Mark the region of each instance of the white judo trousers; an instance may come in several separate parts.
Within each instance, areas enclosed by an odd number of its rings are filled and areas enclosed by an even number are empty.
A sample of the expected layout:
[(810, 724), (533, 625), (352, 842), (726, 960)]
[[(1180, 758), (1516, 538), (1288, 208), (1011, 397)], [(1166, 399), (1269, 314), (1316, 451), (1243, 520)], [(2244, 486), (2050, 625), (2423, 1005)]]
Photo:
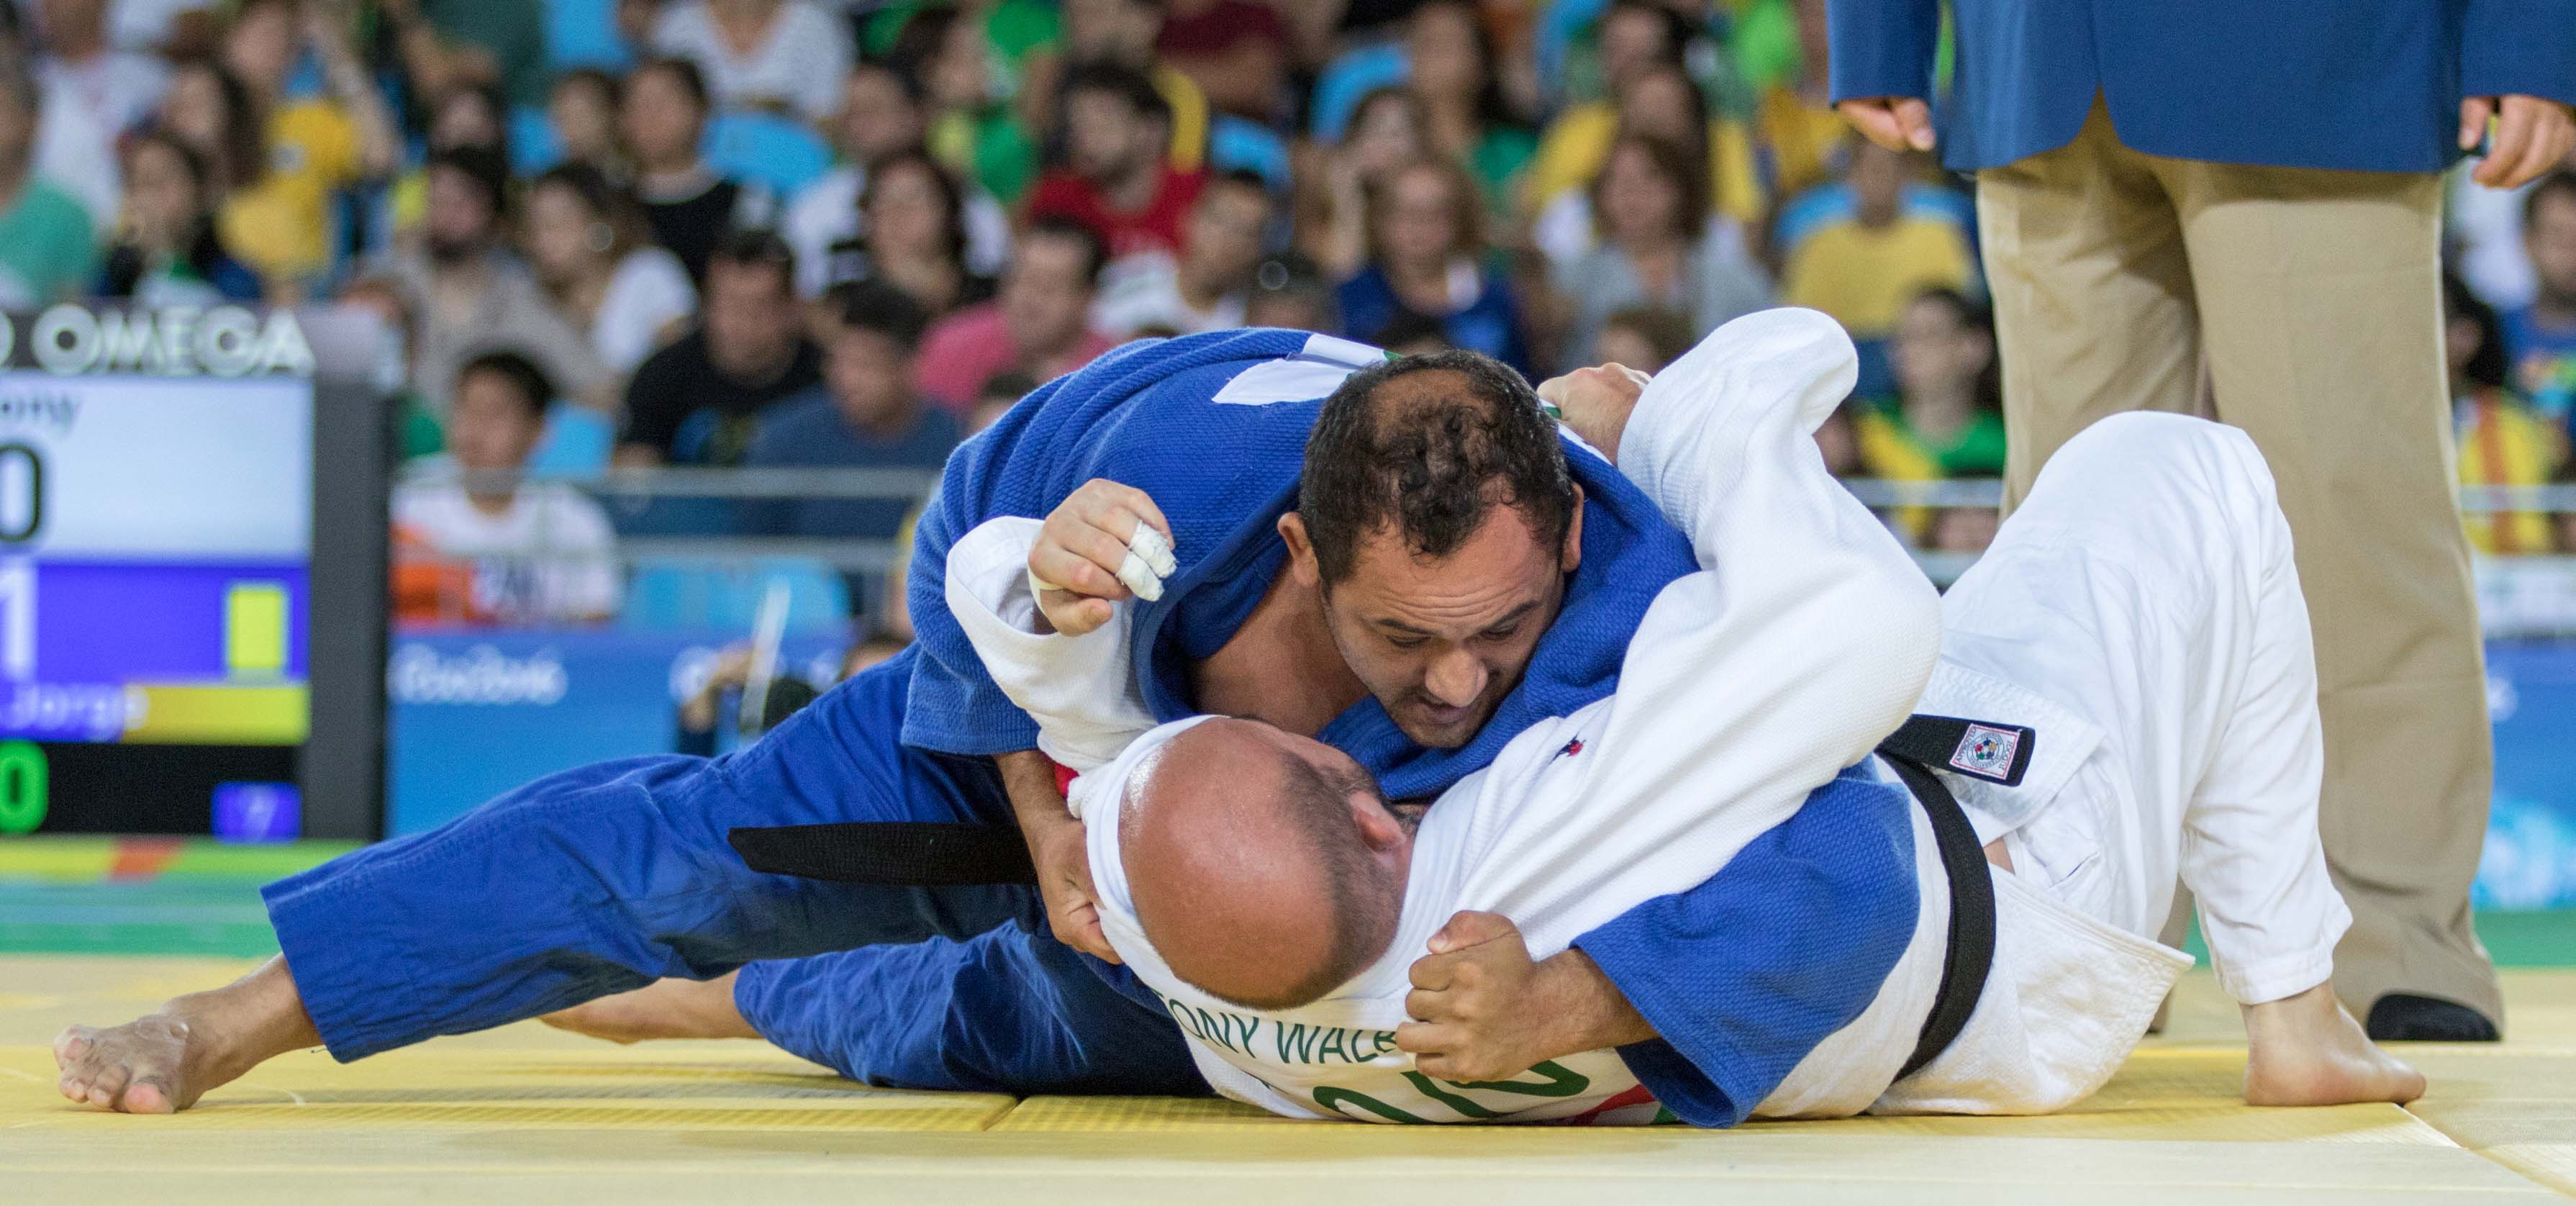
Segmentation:
[[(2317, 822), (2323, 751), (2312, 640), (2286, 521), (2275, 500), (2273, 478), (2251, 439), (2238, 429), (2180, 416), (2136, 412), (2103, 419), (2058, 450), (1988, 552), (1944, 597), (1944, 666), (2019, 685), (2098, 728), (2098, 738), (2048, 799), (1973, 782), (1959, 789), (1986, 840), (2003, 830), (2016, 877), (2070, 908), (2132, 935), (2153, 939), (2168, 916), (2177, 880), (2192, 889), (2221, 987), (2245, 1005), (2282, 998), (2325, 982), (2350, 914), (2328, 877)], [(2039, 745), (2096, 735), (2053, 732), (2041, 721)], [(1930, 695), (1967, 676), (1938, 675)]]

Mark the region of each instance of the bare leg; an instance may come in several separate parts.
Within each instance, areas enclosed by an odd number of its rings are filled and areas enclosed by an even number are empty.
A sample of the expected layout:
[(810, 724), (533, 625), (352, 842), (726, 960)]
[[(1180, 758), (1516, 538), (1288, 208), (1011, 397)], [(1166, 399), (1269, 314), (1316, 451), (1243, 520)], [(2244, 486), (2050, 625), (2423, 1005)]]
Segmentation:
[(62, 1094), (71, 1100), (121, 1112), (163, 1114), (190, 1107), (206, 1092), (234, 1080), (270, 1057), (321, 1044), (282, 956), (274, 958), (225, 988), (173, 998), (155, 1014), (111, 1028), (69, 1027), (54, 1041)]
[(2302, 1106), (2368, 1102), (2408, 1103), (2423, 1095), (2427, 1083), (2421, 1074), (2371, 1041), (2337, 999), (2329, 982), (2286, 998), (2242, 1007), (2250, 1044), (2245, 1096), (2250, 1105)]
[(640, 989), (600, 998), (576, 1007), (541, 1016), (540, 1020), (550, 1026), (622, 1044), (654, 1039), (762, 1038), (742, 1016), (733, 999), (737, 972), (712, 980), (664, 979)]

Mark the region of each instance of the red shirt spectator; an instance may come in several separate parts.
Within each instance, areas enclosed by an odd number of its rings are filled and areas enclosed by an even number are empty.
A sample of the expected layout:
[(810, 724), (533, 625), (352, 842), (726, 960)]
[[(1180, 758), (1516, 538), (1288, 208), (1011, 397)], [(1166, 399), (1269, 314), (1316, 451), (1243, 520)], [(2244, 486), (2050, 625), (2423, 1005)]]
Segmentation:
[(1178, 256), (1187, 215), (1205, 182), (1203, 171), (1176, 172), (1164, 159), (1170, 128), (1169, 108), (1148, 77), (1125, 66), (1100, 61), (1077, 69), (1065, 85), (1067, 167), (1044, 176), (1031, 198), (1029, 212), (1033, 219), (1061, 218), (1094, 233), (1112, 260), (1140, 254)]
[(1059, 218), (1082, 226), (1100, 238), (1112, 259), (1158, 252), (1177, 255), (1181, 249), (1188, 215), (1208, 179), (1204, 171), (1178, 172), (1159, 162), (1153, 165), (1155, 188), (1145, 206), (1130, 210), (1119, 209), (1108, 191), (1076, 172), (1061, 170), (1044, 175), (1033, 192), (1029, 211), (1032, 218)]
[(916, 380), (921, 394), (962, 417), (973, 409), (986, 382), (1005, 372), (1019, 371), (1043, 382), (1081, 367), (1111, 347), (1113, 343), (1087, 325), (1102, 260), (1101, 246), (1086, 228), (1053, 218), (1039, 220), (1020, 239), (996, 301), (959, 310), (929, 329), (917, 359)]

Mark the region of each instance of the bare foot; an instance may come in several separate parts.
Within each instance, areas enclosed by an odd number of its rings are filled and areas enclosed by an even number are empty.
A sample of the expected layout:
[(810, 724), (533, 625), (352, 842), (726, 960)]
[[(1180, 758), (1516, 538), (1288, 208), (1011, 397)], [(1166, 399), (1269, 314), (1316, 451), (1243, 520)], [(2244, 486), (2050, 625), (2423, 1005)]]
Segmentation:
[(734, 1002), (735, 972), (711, 981), (665, 979), (641, 989), (605, 997), (539, 1018), (549, 1026), (622, 1044), (655, 1039), (757, 1038), (761, 1035), (744, 1020)]
[(2370, 1102), (2408, 1103), (2422, 1096), (2427, 1084), (2421, 1074), (2374, 1043), (2334, 997), (2330, 984), (2322, 984), (2294, 996), (2243, 1008), (2250, 1046), (2245, 1095), (2249, 1105), (2302, 1106)]
[(271, 1056), (321, 1042), (304, 1011), (282, 959), (273, 959), (243, 979), (222, 989), (174, 998), (158, 1013), (115, 1027), (70, 1026), (55, 1039), (54, 1051), (61, 1074), (59, 1088), (66, 1099), (127, 1113), (166, 1114), (190, 1107), (206, 1092), (236, 1079)]

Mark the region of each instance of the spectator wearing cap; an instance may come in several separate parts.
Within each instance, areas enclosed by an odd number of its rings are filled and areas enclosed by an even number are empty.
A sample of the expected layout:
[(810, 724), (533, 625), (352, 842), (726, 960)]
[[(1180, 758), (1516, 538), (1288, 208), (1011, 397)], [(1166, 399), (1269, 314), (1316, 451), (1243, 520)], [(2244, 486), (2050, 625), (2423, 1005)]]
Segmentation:
[(534, 361), (567, 396), (604, 412), (613, 408), (615, 380), (586, 337), (554, 312), (530, 271), (506, 249), (508, 168), (496, 152), (459, 146), (433, 154), (427, 168), (427, 208), (420, 245), (388, 254), (380, 270), (399, 283), (417, 317), (420, 341), (414, 365), (422, 396), (436, 413), (448, 410), (456, 371), (471, 355), (496, 348), (515, 351)]
[[(333, 265), (334, 199), (344, 189), (389, 175), (398, 161), (399, 143), (389, 110), (342, 28), (319, 6), (299, 10), (293, 0), (244, 0), (233, 15), (222, 45), (222, 63), (246, 91), (261, 149), (255, 166), (227, 165), (249, 175), (225, 204), (218, 220), (227, 246), (264, 277), (273, 301), (300, 297), (310, 279)], [(328, 94), (322, 97), (294, 98), (288, 91), (290, 75), (307, 50), (321, 63)]]
[(626, 424), (614, 457), (619, 466), (738, 465), (747, 451), (759, 420), (772, 405), (817, 386), (821, 379), (821, 356), (804, 332), (793, 291), (793, 255), (774, 232), (753, 229), (728, 236), (709, 258), (701, 319), (694, 331), (646, 359), (633, 376), (626, 394)]
[(657, 242), (678, 256), (695, 282), (704, 285), (710, 253), (731, 229), (758, 223), (767, 217), (771, 201), (763, 191), (719, 176), (703, 159), (701, 146), (710, 109), (709, 95), (699, 68), (687, 59), (665, 58), (641, 64), (628, 77), (621, 100), (620, 127), (635, 164), (634, 186)]
[(385, 0), (377, 7), (390, 31), (410, 85), (417, 95), (437, 98), (457, 89), (497, 89), (511, 106), (534, 107), (546, 104), (550, 65), (544, 38), (545, 17), (543, 0)]
[(651, 244), (649, 228), (632, 196), (587, 165), (565, 163), (540, 175), (528, 190), (523, 234), (529, 260), (548, 296), (566, 322), (587, 335), (595, 352), (610, 371), (621, 375), (632, 374), (648, 355), (684, 333), (699, 301), (683, 265), (670, 251)]
[(1556, 286), (1574, 303), (1575, 323), (1565, 356), (1566, 370), (1599, 362), (1596, 341), (1611, 312), (1643, 303), (1690, 315), (1695, 334), (1703, 335), (1729, 320), (1769, 305), (1769, 282), (1735, 242), (1710, 234), (1705, 171), (1697, 148), (1633, 134), (1617, 141), (1591, 191), (1600, 244), (1561, 275)]
[[(928, 114), (912, 80), (883, 63), (861, 63), (852, 68), (842, 87), (840, 107), (830, 128), (841, 163), (797, 193), (783, 214), (781, 232), (798, 256), (800, 297), (818, 297), (835, 279), (832, 263), (837, 249), (860, 240), (865, 228), (863, 197), (869, 182), (870, 165), (884, 157), (922, 146), (927, 135)], [(996, 275), (1007, 260), (1010, 220), (1000, 204), (981, 188), (959, 181), (949, 187), (960, 194), (962, 228), (965, 232), (964, 267), (973, 274)]]
[(1066, 85), (1066, 166), (1043, 176), (1030, 200), (1029, 213), (1033, 219), (1056, 218), (1084, 226), (1100, 239), (1113, 263), (1135, 256), (1178, 256), (1189, 209), (1206, 183), (1205, 171), (1178, 171), (1163, 158), (1170, 131), (1169, 109), (1150, 81), (1133, 69), (1104, 63), (1077, 67)]
[(1113, 345), (1089, 326), (1088, 315), (1103, 261), (1100, 240), (1084, 227), (1054, 218), (1035, 221), (1017, 242), (997, 300), (962, 310), (940, 321), (925, 337), (916, 373), (924, 396), (959, 415), (974, 407), (986, 382), (1001, 373), (1017, 371), (1042, 381), (1076, 370)]
[(0, 53), (0, 307), (33, 307), (74, 295), (89, 287), (96, 275), (96, 253), (91, 220), (78, 200), (34, 171), (35, 137), (41, 101), (39, 86), (24, 59), (13, 53)]
[(1407, 311), (1442, 324), (1452, 346), (1491, 355), (1528, 375), (1534, 375), (1522, 329), (1521, 306), (1507, 279), (1483, 264), (1482, 211), (1473, 181), (1454, 160), (1438, 157), (1418, 160), (1390, 174), (1369, 200), (1370, 263), (1337, 290), (1344, 336), (1369, 340)]
[(1114, 338), (1127, 339), (1153, 328), (1184, 334), (1242, 326), (1272, 209), (1272, 199), (1262, 179), (1247, 172), (1229, 172), (1212, 178), (1191, 209), (1182, 255), (1162, 269), (1119, 274), (1104, 282), (1092, 311), (1094, 328)]
[(455, 474), (431, 474), (396, 488), (392, 503), (396, 556), (393, 578), (397, 616), (411, 620), (451, 620), (514, 625), (599, 622), (615, 614), (621, 590), (612, 528), (600, 505), (563, 483), (516, 481), (542, 436), (553, 389), (544, 372), (526, 358), (505, 350), (472, 355), (457, 371), (456, 397), (446, 425), (447, 445)]
[[(938, 470), (961, 438), (958, 418), (947, 410), (924, 404), (915, 381), (916, 358), (929, 315), (903, 292), (875, 281), (838, 284), (827, 294), (822, 385), (780, 402), (762, 415), (743, 462), (751, 466)], [(906, 498), (804, 499), (779, 503), (765, 528), (792, 536), (889, 539), (900, 532), (912, 504)], [(879, 599), (883, 574), (856, 574), (851, 584), (853, 600)]]
[(652, 31), (652, 48), (659, 54), (688, 59), (699, 66), (716, 106), (728, 110), (771, 109), (811, 124), (828, 120), (839, 99), (838, 89), (854, 58), (849, 23), (811, 0), (683, 0), (662, 9)]

